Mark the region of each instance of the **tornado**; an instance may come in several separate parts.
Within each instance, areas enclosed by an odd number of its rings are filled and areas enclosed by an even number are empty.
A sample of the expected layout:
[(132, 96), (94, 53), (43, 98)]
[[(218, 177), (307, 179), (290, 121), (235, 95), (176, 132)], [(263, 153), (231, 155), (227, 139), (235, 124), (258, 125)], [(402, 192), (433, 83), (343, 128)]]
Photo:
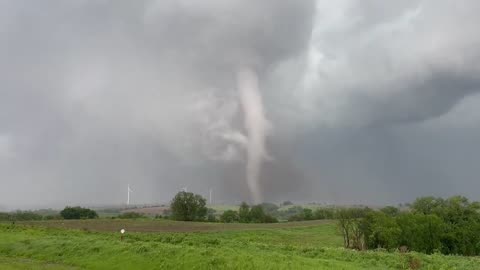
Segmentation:
[(237, 75), (237, 81), (240, 101), (244, 114), (244, 125), (247, 135), (247, 143), (246, 147), (247, 153), (246, 176), (246, 182), (253, 200), (257, 204), (262, 202), (262, 195), (259, 183), (259, 178), (263, 162), (269, 158), (265, 143), (267, 134), (269, 127), (269, 123), (265, 115), (262, 97), (259, 90), (258, 77), (254, 70), (248, 68), (243, 68), (238, 70)]

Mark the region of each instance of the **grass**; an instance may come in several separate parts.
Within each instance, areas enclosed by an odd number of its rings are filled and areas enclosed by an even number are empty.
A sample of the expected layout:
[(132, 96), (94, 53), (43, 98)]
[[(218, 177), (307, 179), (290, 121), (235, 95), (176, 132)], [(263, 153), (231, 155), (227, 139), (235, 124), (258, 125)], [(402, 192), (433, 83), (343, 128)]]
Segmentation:
[(332, 222), (319, 220), (315, 221), (296, 222), (263, 224), (248, 224), (232, 223), (228, 224), (220, 223), (192, 222), (183, 222), (161, 219), (154, 220), (146, 218), (137, 220), (129, 219), (114, 219), (110, 220), (106, 219), (82, 220), (63, 220), (41, 221), (23, 221), (17, 222), (17, 224), (30, 226), (56, 228), (72, 229), (76, 229), (92, 231), (117, 232), (123, 229), (133, 232), (216, 232), (221, 231), (244, 230), (274, 229), (289, 228), (296, 228), (313, 227), (325, 224), (332, 224)]
[[(0, 269), (235, 269), (407, 269), (411, 261), (419, 261), (423, 269), (480, 269), (480, 262), (479, 258), (419, 254), (415, 253), (405, 254), (382, 252), (358, 252), (341, 248), (342, 240), (333, 222), (306, 222), (278, 224), (225, 224), (191, 223), (168, 221), (151, 221), (147, 220), (133, 221), (111, 220), (105, 219), (92, 221), (76, 221), (60, 223), (56, 222), (46, 222), (24, 223), (20, 225), (0, 224)], [(127, 226), (127, 233), (122, 241), (117, 230), (119, 226)]]
[(18, 258), (14, 258), (4, 257), (0, 256), (0, 269), (7, 270), (73, 270), (78, 268), (72, 266), (68, 266), (59, 264), (54, 264), (46, 262), (32, 260), (30, 259)]

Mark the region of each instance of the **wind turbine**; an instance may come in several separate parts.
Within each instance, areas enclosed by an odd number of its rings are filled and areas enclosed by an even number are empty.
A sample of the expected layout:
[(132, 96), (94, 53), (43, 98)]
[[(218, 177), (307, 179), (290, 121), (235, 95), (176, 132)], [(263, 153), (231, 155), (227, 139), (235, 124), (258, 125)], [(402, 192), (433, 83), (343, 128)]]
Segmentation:
[(213, 191), (211, 187), (209, 190), (209, 203), (211, 206), (212, 202), (212, 195)]
[(127, 206), (131, 205), (130, 204), (130, 193), (133, 192), (132, 189), (131, 189), (129, 184), (128, 183), (127, 192)]

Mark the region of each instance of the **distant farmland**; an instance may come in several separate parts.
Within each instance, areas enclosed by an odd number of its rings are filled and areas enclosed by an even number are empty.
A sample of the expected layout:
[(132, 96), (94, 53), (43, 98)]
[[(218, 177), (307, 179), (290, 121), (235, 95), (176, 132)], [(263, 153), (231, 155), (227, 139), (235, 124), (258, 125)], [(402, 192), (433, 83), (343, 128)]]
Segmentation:
[(63, 220), (41, 221), (29, 221), (17, 222), (21, 225), (39, 227), (54, 228), (73, 229), (104, 232), (117, 232), (122, 228), (132, 232), (207, 232), (230, 231), (256, 230), (269, 229), (301, 228), (316, 227), (322, 225), (326, 225), (330, 227), (334, 226), (334, 222), (321, 220), (311, 221), (282, 223), (262, 224), (223, 223), (190, 222), (186, 222), (166, 220), (154, 220), (148, 219), (132, 220), (112, 219), (114, 220), (102, 219), (95, 219), (91, 220)]

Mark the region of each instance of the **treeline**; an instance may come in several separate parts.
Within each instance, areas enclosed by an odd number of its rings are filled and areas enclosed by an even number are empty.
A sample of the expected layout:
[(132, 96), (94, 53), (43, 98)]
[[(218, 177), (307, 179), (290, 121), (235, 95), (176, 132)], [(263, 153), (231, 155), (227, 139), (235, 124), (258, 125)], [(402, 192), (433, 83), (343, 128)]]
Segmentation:
[(232, 223), (236, 222), (241, 223), (277, 223), (278, 219), (269, 214), (265, 212), (265, 205), (258, 205), (250, 206), (244, 202), (240, 206), (238, 211), (232, 210), (228, 210), (223, 213), (220, 217), (220, 221), (226, 223)]
[(345, 247), (362, 250), (379, 248), (388, 250), (415, 251), (429, 254), (439, 252), (439, 253), (472, 256), (480, 255), (480, 204), (476, 202), (470, 202), (466, 197), (456, 196), (446, 199), (431, 197), (425, 197), (419, 198), (413, 203), (408, 211), (402, 212), (394, 207), (389, 207), (376, 211), (367, 208), (359, 209), (341, 209), (337, 211), (336, 217), (343, 236)]
[(45, 216), (29, 211), (17, 211), (15, 212), (0, 212), (0, 221), (20, 221), (39, 220), (43, 220), (52, 219), (55, 217), (53, 216)]
[[(55, 213), (55, 211), (42, 211), (44, 210), (36, 211), (27, 211), (5, 212), (0, 212), (0, 221), (8, 221), (12, 222), (19, 221), (25, 221), (48, 220), (71, 219), (89, 219), (98, 218), (98, 214), (93, 210), (86, 208), (78, 207), (68, 207), (68, 206), (58, 213)], [(49, 214), (39, 214), (45, 212)]]
[[(215, 214), (215, 210), (206, 208), (206, 200), (200, 195), (183, 191), (176, 194), (176, 195), (172, 200), (170, 206), (171, 214), (166, 218), (169, 218), (180, 221), (198, 221), (217, 222), (232, 223), (236, 222), (241, 223), (270, 223), (279, 222), (276, 218), (269, 214), (268, 211), (276, 210), (278, 207), (272, 204), (267, 204), (250, 206), (244, 202), (240, 206), (238, 211), (232, 210), (228, 210), (222, 213), (218, 219)], [(267, 206), (273, 207), (272, 209)]]
[[(250, 206), (250, 210), (253, 210), (253, 213), (258, 213), (261, 217), (263, 212), (266, 220), (277, 222), (280, 221), (297, 221), (312, 220), (331, 219), (335, 218), (335, 209), (331, 208), (322, 208), (315, 210), (308, 208), (304, 208), (300, 206), (295, 206), (290, 202), (288, 201), (281, 204), (280, 206), (273, 203), (266, 203)], [(248, 211), (242, 210), (244, 211), (226, 211), (224, 217), (220, 216), (220, 221), (225, 222), (241, 222), (247, 218), (240, 218), (241, 212), (245, 214)], [(245, 208), (247, 203), (242, 203), (241, 208)], [(254, 220), (261, 220), (261, 218), (251, 218)]]
[(321, 208), (314, 210), (307, 208), (303, 208), (299, 206), (296, 206), (282, 212), (287, 212), (284, 214), (288, 215), (288, 213), (295, 212), (296, 214), (288, 216), (287, 220), (290, 221), (296, 221), (313, 220), (334, 219), (336, 216), (337, 210), (332, 208)]

